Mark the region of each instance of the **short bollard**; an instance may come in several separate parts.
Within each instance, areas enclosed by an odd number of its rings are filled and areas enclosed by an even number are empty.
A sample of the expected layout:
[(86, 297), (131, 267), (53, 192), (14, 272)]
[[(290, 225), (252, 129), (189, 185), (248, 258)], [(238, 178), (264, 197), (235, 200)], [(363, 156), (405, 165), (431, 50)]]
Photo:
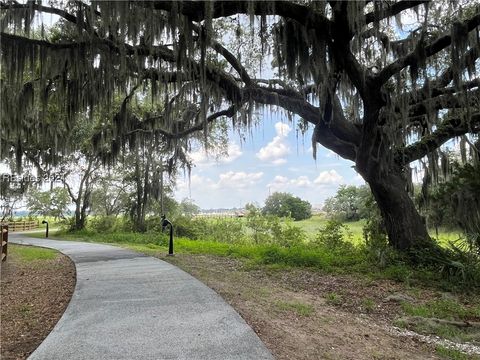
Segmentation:
[(49, 226), (48, 221), (44, 220), (43, 219), (42, 224), (46, 224), (46, 238), (48, 238), (49, 234)]
[(173, 244), (173, 226), (171, 222), (168, 219), (167, 220), (165, 215), (163, 215), (161, 216), (162, 222), (162, 233), (168, 225), (170, 226), (170, 230), (169, 249), (168, 254), (169, 256), (173, 256), (174, 255)]

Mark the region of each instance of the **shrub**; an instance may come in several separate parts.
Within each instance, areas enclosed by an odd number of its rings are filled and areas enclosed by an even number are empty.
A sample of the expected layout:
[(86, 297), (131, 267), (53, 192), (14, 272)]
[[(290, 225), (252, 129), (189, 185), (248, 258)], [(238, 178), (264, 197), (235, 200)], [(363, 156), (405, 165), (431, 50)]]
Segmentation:
[(389, 265), (398, 263), (399, 257), (400, 256), (389, 244), (387, 235), (378, 209), (375, 211), (371, 211), (366, 223), (363, 228), (363, 235), (365, 243), (364, 250), (369, 261), (383, 269)]
[(162, 220), (160, 216), (150, 216), (145, 219), (145, 224), (147, 232), (154, 232), (158, 233), (162, 232)]
[(284, 247), (291, 247), (299, 245), (304, 243), (307, 237), (305, 231), (299, 227), (292, 224), (290, 220), (286, 220), (280, 223), (280, 219), (276, 217), (269, 217), (269, 223), (270, 231), (272, 235), (272, 243), (277, 244)]
[[(351, 250), (353, 246), (352, 242), (344, 239), (344, 233), (349, 229), (340, 222), (335, 220), (329, 220), (324, 227), (320, 228), (319, 231), (312, 242), (312, 245), (317, 246), (321, 246), (329, 250), (339, 251)], [(352, 235), (347, 233), (350, 237)]]
[(253, 233), (252, 235), (255, 244), (276, 244), (285, 247), (290, 247), (305, 243), (305, 241), (307, 236), (305, 231), (299, 227), (293, 225), (290, 218), (282, 219), (277, 216), (271, 215), (264, 216), (258, 211), (249, 211), (246, 220), (247, 227), (251, 229)]
[(114, 216), (95, 216), (90, 219), (89, 224), (89, 228), (90, 228), (95, 231), (101, 233), (110, 232), (116, 230), (117, 220), (118, 219)]
[(270, 228), (271, 228), (268, 218), (260, 213), (257, 208), (250, 208), (246, 218), (246, 223), (247, 227), (251, 229), (254, 243), (257, 244), (265, 244), (271, 242)]
[(244, 226), (242, 222), (235, 219), (216, 219), (208, 223), (207, 228), (208, 236), (214, 240), (220, 242), (231, 243), (231, 244), (244, 242), (245, 238)]
[(476, 252), (476, 248), (472, 248), (464, 239), (460, 239), (451, 243), (450, 242), (446, 258), (441, 266), (440, 271), (444, 278), (451, 281), (456, 281), (462, 285), (469, 287), (476, 287), (480, 286), (480, 258)]
[(186, 237), (192, 239), (200, 239), (205, 237), (209, 238), (208, 235), (208, 224), (206, 219), (196, 219), (191, 217), (185, 216), (179, 216), (172, 220), (174, 231), (175, 236)]

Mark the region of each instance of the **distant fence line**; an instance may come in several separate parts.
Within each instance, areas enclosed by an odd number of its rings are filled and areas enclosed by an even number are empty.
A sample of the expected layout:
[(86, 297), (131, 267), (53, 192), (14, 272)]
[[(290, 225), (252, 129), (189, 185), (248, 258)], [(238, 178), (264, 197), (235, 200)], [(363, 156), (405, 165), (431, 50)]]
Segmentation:
[(205, 213), (201, 214), (197, 214), (193, 216), (196, 218), (211, 218), (216, 219), (235, 218), (240, 218), (246, 216), (242, 213)]
[(2, 224), (7, 225), (8, 225), (8, 230), (11, 232), (22, 231), (26, 231), (38, 228), (39, 226), (39, 221), (35, 220), (30, 220), (26, 221), (17, 221), (5, 222)]

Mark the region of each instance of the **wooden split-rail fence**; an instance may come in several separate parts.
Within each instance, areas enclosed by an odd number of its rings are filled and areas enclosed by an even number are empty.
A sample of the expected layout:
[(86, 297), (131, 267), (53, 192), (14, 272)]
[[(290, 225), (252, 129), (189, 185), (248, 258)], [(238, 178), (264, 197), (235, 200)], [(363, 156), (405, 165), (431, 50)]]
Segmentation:
[(23, 221), (12, 221), (4, 223), (7, 225), (10, 232), (26, 231), (35, 229), (39, 227), (39, 222), (36, 220), (27, 220)]
[(38, 228), (39, 226), (39, 222), (35, 220), (27, 220), (25, 221), (16, 221), (0, 224), (1, 232), (1, 261), (5, 261), (7, 257), (8, 251), (8, 233), (11, 232), (26, 231)]

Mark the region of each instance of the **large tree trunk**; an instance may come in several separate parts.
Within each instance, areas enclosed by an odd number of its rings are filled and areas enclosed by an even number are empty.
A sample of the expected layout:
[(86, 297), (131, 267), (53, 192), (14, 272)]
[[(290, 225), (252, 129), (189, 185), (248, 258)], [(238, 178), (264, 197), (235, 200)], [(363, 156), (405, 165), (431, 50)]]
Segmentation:
[(76, 201), (75, 215), (75, 219), (74, 230), (83, 230), (85, 226), (85, 214), (82, 208), (80, 200), (77, 203)]
[(133, 215), (133, 222), (134, 230), (140, 232), (145, 232), (146, 230), (145, 218), (146, 214), (146, 207), (148, 198), (147, 194), (148, 188), (148, 179), (149, 163), (148, 160), (146, 164), (143, 168), (140, 165), (141, 160), (137, 149), (135, 169), (136, 191), (136, 201), (134, 210)]
[(386, 172), (377, 171), (371, 176), (367, 176), (367, 180), (380, 210), (388, 236), (390, 244), (395, 248), (402, 251), (411, 251), (424, 250), (432, 247), (433, 243), (428, 233), (425, 222), (418, 212), (406, 189), (406, 182), (400, 173), (392, 171)]

